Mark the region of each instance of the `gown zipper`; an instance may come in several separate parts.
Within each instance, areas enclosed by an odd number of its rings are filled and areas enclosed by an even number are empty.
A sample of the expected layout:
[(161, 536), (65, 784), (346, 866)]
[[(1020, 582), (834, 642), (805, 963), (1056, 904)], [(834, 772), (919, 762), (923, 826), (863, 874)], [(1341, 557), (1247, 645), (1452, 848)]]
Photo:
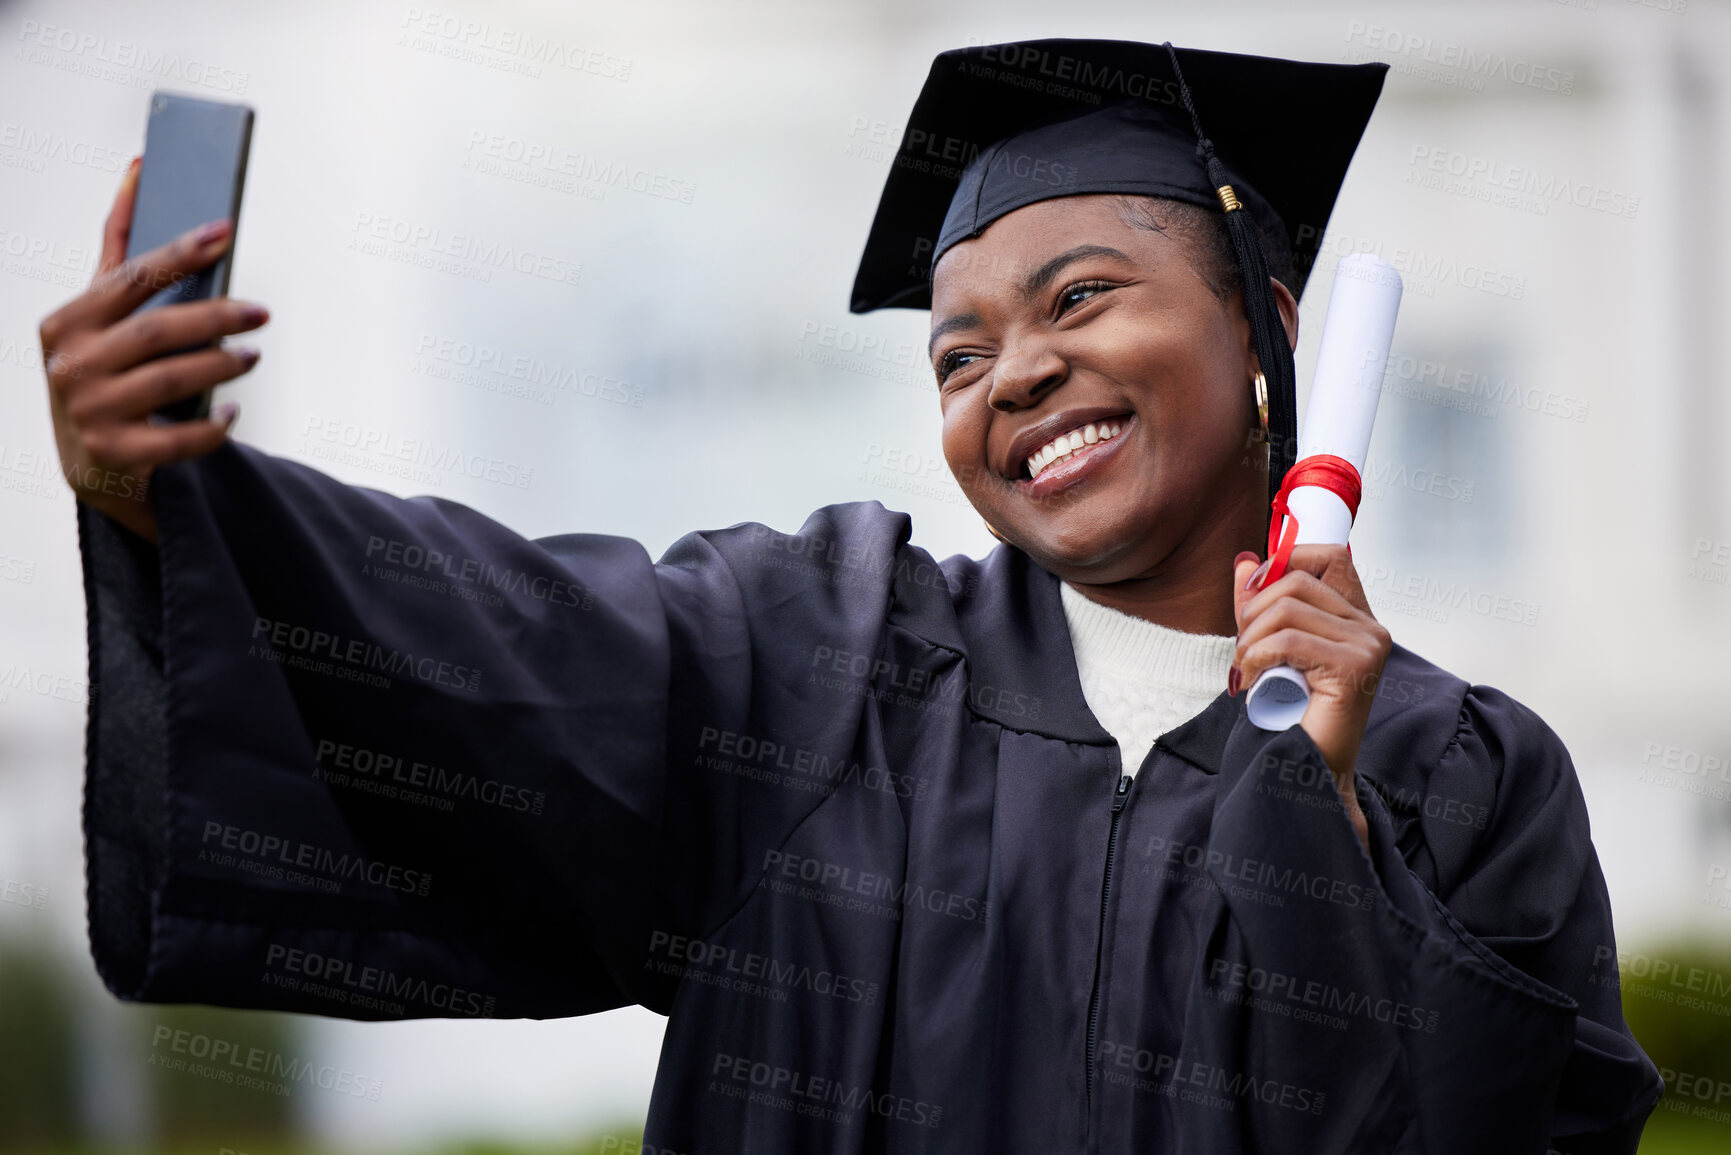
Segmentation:
[(1086, 1092), (1091, 1117), (1092, 1083), (1096, 1046), (1100, 995), (1103, 967), (1103, 952), (1108, 902), (1112, 879), (1120, 817), (1133, 781), (1133, 775), (1122, 774), (1117, 783), (1111, 802), (1111, 816), (1101, 900), (1095, 976), (1090, 1001), (1087, 1032), (1087, 1048), (1085, 1078)]

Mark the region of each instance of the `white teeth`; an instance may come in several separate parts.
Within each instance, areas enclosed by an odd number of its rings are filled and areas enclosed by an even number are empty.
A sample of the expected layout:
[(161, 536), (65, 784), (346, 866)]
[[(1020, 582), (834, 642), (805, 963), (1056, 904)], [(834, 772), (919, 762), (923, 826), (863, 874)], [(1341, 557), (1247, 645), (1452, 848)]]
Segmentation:
[(1088, 424), (1055, 438), (1027, 459), (1029, 477), (1036, 477), (1054, 461), (1065, 458), (1086, 446), (1110, 439), (1121, 431), (1122, 422)]

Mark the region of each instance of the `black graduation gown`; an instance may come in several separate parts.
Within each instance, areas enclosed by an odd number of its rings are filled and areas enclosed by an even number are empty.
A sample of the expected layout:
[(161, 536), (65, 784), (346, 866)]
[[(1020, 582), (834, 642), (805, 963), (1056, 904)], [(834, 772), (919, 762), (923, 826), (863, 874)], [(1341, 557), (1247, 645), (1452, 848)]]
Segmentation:
[(910, 519), (870, 501), (824, 507), (791, 536), (752, 523), (684, 536), (657, 564), (632, 539), (580, 534), (528, 541), (457, 503), (350, 488), (297, 464), (234, 445), (157, 474), (160, 554), (81, 508), (93, 683), (85, 811), (93, 956), (106, 985), (122, 999), (276, 1009), (355, 1018), (572, 1016), (636, 1002), (669, 1017), (645, 1138), (662, 1152), (1347, 1152), (1632, 1151), (1662, 1084), (1620, 1017), (1610, 908), (1571, 759), (1552, 729), (1501, 691), (1464, 682), (1396, 645), (1360, 753), (1358, 782), (1373, 841), (1366, 856), (1307, 734), (1256, 730), (1227, 695), (1159, 739), (1131, 780), (1082, 695), (1055, 579), (1014, 548), (939, 562), (909, 543)]

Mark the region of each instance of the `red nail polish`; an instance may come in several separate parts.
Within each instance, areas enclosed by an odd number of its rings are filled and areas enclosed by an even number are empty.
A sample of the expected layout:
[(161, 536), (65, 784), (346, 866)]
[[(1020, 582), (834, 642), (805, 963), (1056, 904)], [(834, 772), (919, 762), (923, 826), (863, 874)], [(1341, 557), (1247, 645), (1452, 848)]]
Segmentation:
[(1269, 571), (1272, 558), (1263, 561), (1248, 579), (1244, 588), (1248, 590), (1255, 590), (1260, 588), (1260, 584)]
[(1241, 687), (1241, 676), (1239, 667), (1234, 666), (1229, 669), (1228, 684), (1228, 691), (1229, 697), (1235, 697)]
[(229, 223), (227, 218), (209, 222), (200, 228), (193, 239), (198, 246), (208, 244), (229, 233)]

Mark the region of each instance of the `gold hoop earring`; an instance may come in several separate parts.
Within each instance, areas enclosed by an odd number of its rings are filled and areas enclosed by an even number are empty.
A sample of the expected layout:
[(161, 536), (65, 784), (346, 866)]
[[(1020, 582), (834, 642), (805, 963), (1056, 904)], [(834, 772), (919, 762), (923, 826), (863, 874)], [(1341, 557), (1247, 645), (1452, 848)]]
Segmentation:
[(1260, 426), (1263, 440), (1267, 441), (1269, 426), (1268, 392), (1265, 375), (1259, 370), (1252, 379), (1254, 399), (1259, 418)]
[(999, 542), (1005, 544), (1010, 544), (1006, 538), (988, 521), (981, 520), (991, 535)]

